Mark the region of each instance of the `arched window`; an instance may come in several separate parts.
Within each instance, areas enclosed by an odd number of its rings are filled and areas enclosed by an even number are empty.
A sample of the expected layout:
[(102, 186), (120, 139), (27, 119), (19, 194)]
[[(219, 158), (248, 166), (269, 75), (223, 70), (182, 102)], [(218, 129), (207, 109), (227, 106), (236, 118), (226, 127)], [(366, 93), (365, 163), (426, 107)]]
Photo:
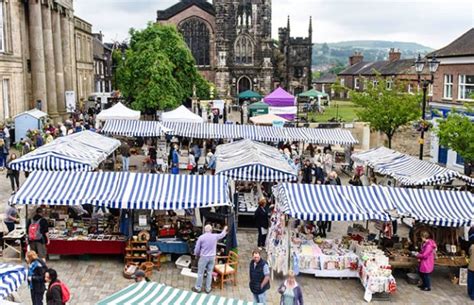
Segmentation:
[(192, 53), (198, 66), (206, 66), (210, 65), (210, 35), (209, 30), (205, 22), (198, 18), (191, 18), (186, 20), (179, 25), (179, 29), (184, 38), (184, 39)]
[(253, 64), (253, 43), (251, 39), (247, 36), (243, 35), (237, 38), (234, 47), (235, 59), (235, 63), (238, 64)]

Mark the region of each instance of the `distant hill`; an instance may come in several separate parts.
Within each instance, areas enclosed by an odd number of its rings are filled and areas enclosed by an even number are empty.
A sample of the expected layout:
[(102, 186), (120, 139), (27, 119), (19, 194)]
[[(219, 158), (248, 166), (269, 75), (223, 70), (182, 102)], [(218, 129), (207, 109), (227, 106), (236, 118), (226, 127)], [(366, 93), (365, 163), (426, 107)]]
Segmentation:
[(338, 66), (348, 66), (348, 57), (356, 51), (362, 52), (365, 61), (383, 60), (387, 59), (390, 48), (400, 49), (402, 58), (415, 58), (419, 53), (423, 55), (433, 51), (433, 49), (416, 43), (410, 42), (389, 41), (371, 40), (357, 40), (353, 41), (346, 41), (334, 43), (315, 43), (313, 47), (313, 68), (314, 70), (323, 72), (328, 71)]

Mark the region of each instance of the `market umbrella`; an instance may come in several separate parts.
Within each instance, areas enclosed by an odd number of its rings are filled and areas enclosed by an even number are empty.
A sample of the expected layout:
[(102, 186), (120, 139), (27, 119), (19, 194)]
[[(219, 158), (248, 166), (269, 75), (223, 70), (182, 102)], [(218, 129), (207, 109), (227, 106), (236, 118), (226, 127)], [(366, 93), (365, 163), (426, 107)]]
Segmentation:
[(219, 304), (220, 305), (252, 305), (256, 303), (226, 298), (210, 294), (200, 294), (175, 288), (154, 282), (149, 282), (143, 281), (131, 285), (100, 301), (95, 305), (117, 305), (134, 304), (149, 305), (153, 304), (198, 305), (204, 304), (209, 305)]
[(248, 109), (251, 117), (252, 116), (259, 115), (268, 114), (269, 108), (268, 104), (265, 103), (260, 101), (261, 102), (255, 102), (248, 106)]
[(247, 90), (242, 92), (241, 92), (238, 97), (240, 99), (250, 99), (254, 98), (256, 99), (260, 99), (263, 97), (260, 94), (251, 90)]
[(298, 97), (307, 97), (309, 98), (314, 97), (312, 98), (324, 97), (328, 96), (328, 94), (318, 91), (314, 89), (312, 89), (298, 95)]

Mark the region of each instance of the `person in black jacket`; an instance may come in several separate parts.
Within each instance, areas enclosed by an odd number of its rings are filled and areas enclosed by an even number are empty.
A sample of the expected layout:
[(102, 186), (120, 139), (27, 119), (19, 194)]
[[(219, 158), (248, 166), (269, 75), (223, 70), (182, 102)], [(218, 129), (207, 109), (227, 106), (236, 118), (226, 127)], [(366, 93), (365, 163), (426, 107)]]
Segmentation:
[(325, 180), (325, 176), (324, 171), (321, 165), (321, 163), (317, 162), (315, 165), (314, 169), (315, 175), (315, 184), (324, 184)]
[(312, 183), (313, 175), (313, 168), (311, 164), (309, 159), (305, 159), (302, 171), (302, 181), (300, 182), (310, 184)]
[(270, 287), (270, 274), (269, 267), (266, 261), (262, 259), (258, 250), (254, 250), (252, 254), (253, 257), (250, 263), (249, 268), (249, 287), (252, 293), (254, 298), (254, 302), (265, 305), (267, 304), (266, 299), (266, 292)]
[(46, 293), (46, 297), (47, 305), (66, 305), (63, 302), (62, 289), (60, 283), (59, 285), (60, 282), (57, 277), (57, 273), (56, 270), (52, 269), (48, 269), (45, 274), (45, 280), (49, 283), (47, 292)]
[(258, 248), (261, 250), (265, 245), (266, 238), (268, 230), (269, 224), (268, 210), (266, 205), (268, 201), (264, 198), (259, 199), (259, 206), (255, 212), (254, 216), (257, 229), (258, 229)]
[(41, 259), (46, 260), (47, 252), (46, 248), (46, 244), (49, 244), (49, 239), (47, 235), (48, 231), (48, 222), (43, 216), (43, 212), (44, 212), (42, 208), (37, 208), (36, 213), (29, 225), (28, 228), (33, 224), (39, 223), (39, 228), (41, 235), (40, 239), (34, 240), (29, 238), (30, 249), (36, 252)]
[(29, 265), (28, 274), (28, 281), (33, 305), (43, 305), (43, 298), (45, 290), (45, 277), (44, 277), (47, 267), (44, 261), (40, 259), (35, 251), (28, 251), (26, 255), (26, 261)]

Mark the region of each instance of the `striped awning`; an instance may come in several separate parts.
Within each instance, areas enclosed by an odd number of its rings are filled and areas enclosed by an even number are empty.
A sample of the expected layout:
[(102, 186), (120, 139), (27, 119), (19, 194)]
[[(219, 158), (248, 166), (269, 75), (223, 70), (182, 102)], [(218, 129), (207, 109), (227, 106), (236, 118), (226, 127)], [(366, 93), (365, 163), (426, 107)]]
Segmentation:
[(293, 128), (287, 127), (281, 128), (269, 126), (244, 125), (240, 124), (185, 123), (181, 122), (164, 122), (163, 125), (171, 130), (167, 133), (177, 136), (181, 136), (193, 138), (210, 139), (248, 139), (258, 141), (270, 141), (274, 142), (281, 141), (303, 141), (308, 143), (321, 144), (328, 144), (351, 145), (357, 144), (358, 142), (349, 130), (341, 129), (325, 129), (303, 128)]
[(6, 299), (10, 294), (18, 289), (22, 284), (22, 283), (26, 281), (27, 275), (27, 270), (24, 266), (18, 265), (11, 265), (2, 263), (0, 266), (0, 300)]
[(456, 171), (448, 169), (431, 162), (422, 160), (384, 147), (379, 147), (368, 151), (352, 155), (352, 159), (356, 162), (362, 163), (373, 168), (375, 172), (392, 177), (402, 185), (411, 186), (438, 185), (448, 183), (457, 178), (462, 180), (474, 186), (474, 179), (468, 177)]
[(125, 120), (107, 120), (104, 126), (101, 131), (102, 133), (107, 134), (119, 136), (132, 137), (159, 137), (169, 130), (163, 126), (160, 122), (156, 121)]
[(361, 220), (390, 220), (390, 215), (410, 216), (421, 222), (442, 226), (470, 226), (474, 221), (474, 195), (469, 192), (384, 187), (378, 186), (360, 187), (281, 183), (273, 189), (278, 202), (285, 213), (295, 218), (306, 220), (356, 221)]
[(78, 133), (55, 139), (53, 142), (40, 147), (25, 155), (13, 161), (10, 166), (15, 170), (30, 171), (42, 170), (51, 171), (90, 171), (96, 168), (116, 149), (120, 146), (120, 141), (89, 131), (83, 131)]
[(256, 303), (221, 297), (213, 294), (208, 294), (202, 293), (200, 294), (175, 288), (154, 282), (148, 282), (145, 281), (133, 284), (98, 302), (96, 305), (130, 305), (134, 304), (147, 305), (228, 305), (252, 305)]
[(217, 146), (216, 153), (216, 173), (240, 181), (277, 182), (290, 181), (294, 181), (298, 179), (298, 174), (296, 168), (290, 164), (286, 157), (275, 148), (261, 143), (248, 140), (242, 140), (240, 141)]
[(230, 205), (228, 183), (227, 178), (222, 176), (196, 175), (177, 175), (119, 172), (56, 172), (38, 171), (32, 173), (17, 193), (10, 198), (10, 203), (27, 204), (72, 205), (89, 204), (116, 208), (137, 209), (171, 210), (217, 206)]

